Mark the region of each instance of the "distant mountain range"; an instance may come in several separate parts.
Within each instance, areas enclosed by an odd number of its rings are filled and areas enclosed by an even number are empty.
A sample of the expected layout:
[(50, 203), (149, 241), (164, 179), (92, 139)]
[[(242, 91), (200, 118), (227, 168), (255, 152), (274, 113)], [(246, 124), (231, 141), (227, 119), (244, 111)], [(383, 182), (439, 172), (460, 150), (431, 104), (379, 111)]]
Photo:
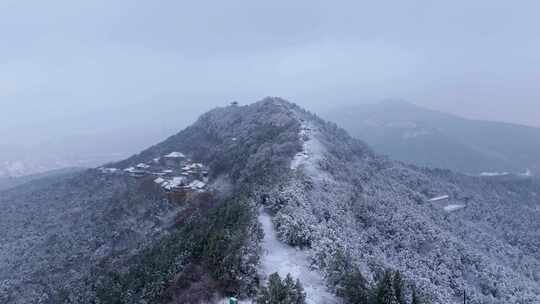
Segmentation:
[[(75, 167), (88, 168), (94, 167), (109, 161), (121, 159), (130, 154), (124, 153), (104, 153), (100, 154), (90, 147), (83, 151), (67, 152), (69, 146), (64, 146), (65, 151), (58, 147), (56, 152), (49, 150), (48, 147), (41, 147), (37, 145), (34, 147), (22, 147), (3, 145), (0, 154), (0, 180), (13, 180), (32, 175), (39, 175), (43, 173)], [(103, 150), (108, 149), (102, 147)]]
[(37, 174), (60, 169), (74, 167), (92, 168), (108, 162), (123, 159), (149, 145), (166, 137), (173, 132), (168, 130), (173, 128), (175, 133), (177, 128), (159, 125), (145, 128), (146, 124), (142, 123), (138, 127), (117, 129), (113, 127), (109, 131), (104, 126), (101, 130), (84, 132), (79, 130), (65, 131), (66, 135), (48, 135), (43, 138), (32, 137), (25, 132), (18, 136), (12, 135), (7, 139), (0, 136), (0, 178), (11, 178)]
[[(205, 113), (192, 125), (162, 142), (122, 161), (72, 174), (38, 179), (0, 193), (0, 303), (20, 304), (35, 303), (118, 304), (224, 303), (223, 298), (234, 296), (242, 303), (305, 303), (301, 301), (262, 301), (269, 292), (265, 288), (277, 273), (283, 277), (290, 273), (289, 286), (299, 279), (309, 304), (411, 303), (413, 290), (428, 304), (462, 303), (464, 290), (471, 304), (540, 303), (540, 184), (533, 179), (485, 178), (438, 169), (420, 168), (380, 156), (363, 142), (349, 135), (346, 131), (283, 99), (270, 97), (250, 105), (221, 107)], [(373, 298), (387, 300), (371, 302)]]
[(343, 127), (352, 135), (368, 143), (375, 151), (408, 163), (435, 168), (444, 168), (475, 175), (483, 174), (489, 176), (507, 174), (525, 175), (540, 174), (540, 128), (507, 123), (466, 119), (457, 116), (423, 108), (410, 103), (399, 101), (385, 101), (379, 103), (338, 108), (327, 113), (325, 117)]

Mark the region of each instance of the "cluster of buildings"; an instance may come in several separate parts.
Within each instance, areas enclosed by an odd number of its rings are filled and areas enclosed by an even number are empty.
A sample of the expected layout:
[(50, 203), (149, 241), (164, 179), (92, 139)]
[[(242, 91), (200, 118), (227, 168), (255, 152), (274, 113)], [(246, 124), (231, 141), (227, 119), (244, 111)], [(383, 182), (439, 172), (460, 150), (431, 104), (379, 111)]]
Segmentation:
[(181, 152), (172, 152), (161, 157), (155, 158), (148, 162), (142, 163), (123, 169), (103, 167), (97, 169), (104, 174), (125, 174), (137, 178), (141, 178), (150, 176), (154, 177), (154, 182), (167, 192), (204, 191), (205, 191), (208, 181), (208, 176), (209, 172), (207, 167), (201, 163), (194, 162)]

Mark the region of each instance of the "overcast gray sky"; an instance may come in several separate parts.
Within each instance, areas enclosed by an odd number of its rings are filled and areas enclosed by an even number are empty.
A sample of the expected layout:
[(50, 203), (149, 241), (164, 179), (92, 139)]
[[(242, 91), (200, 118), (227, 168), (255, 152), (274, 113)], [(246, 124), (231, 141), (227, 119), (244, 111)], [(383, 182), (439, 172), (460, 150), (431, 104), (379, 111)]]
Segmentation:
[(232, 100), (248, 103), (269, 95), (283, 97), (317, 111), (330, 105), (372, 102), (388, 98), (399, 98), (432, 108), (474, 118), (540, 125), (540, 34), (540, 1), (457, 0), (453, 1), (175, 1), (99, 0), (86, 1), (56, 0), (43, 1), (2, 0), (0, 6), (0, 137), (17, 144), (43, 137), (64, 136), (85, 132), (99, 138), (99, 134), (124, 134), (137, 130), (161, 136), (172, 129), (184, 126), (205, 110)]

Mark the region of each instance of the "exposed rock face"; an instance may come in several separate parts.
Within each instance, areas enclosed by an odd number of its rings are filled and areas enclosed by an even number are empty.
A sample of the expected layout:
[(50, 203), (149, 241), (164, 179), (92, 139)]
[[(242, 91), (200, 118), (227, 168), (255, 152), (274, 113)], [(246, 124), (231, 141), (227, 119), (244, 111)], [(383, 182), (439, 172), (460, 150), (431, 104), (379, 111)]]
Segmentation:
[[(278, 98), (269, 98), (248, 106), (233, 106), (216, 109), (205, 114), (193, 125), (163, 142), (121, 162), (106, 165), (119, 170), (90, 170), (73, 176), (39, 181), (0, 194), (0, 302), (13, 303), (83, 302), (118, 303), (176, 303), (195, 294), (209, 299), (208, 289), (228, 295), (252, 296), (257, 284), (263, 238), (258, 216), (260, 206), (270, 212), (277, 237), (286, 244), (299, 248), (308, 260), (303, 265), (312, 265), (332, 291), (339, 280), (335, 271), (335, 256), (343, 253), (373, 284), (387, 268), (400, 270), (408, 283), (413, 283), (434, 303), (456, 303), (465, 287), (472, 303), (534, 303), (540, 301), (540, 185), (532, 179), (489, 179), (465, 176), (448, 171), (420, 169), (378, 156), (366, 145), (333, 124), (324, 121), (294, 105)], [(122, 174), (126, 168), (150, 171), (160, 159), (177, 151), (192, 163), (204, 164), (206, 183), (191, 200), (181, 204), (167, 198), (168, 194), (154, 176)], [(213, 226), (228, 232), (214, 234)], [(163, 166), (175, 166), (176, 162), (168, 160)], [(216, 254), (206, 257), (208, 250), (216, 250)], [(429, 201), (434, 198), (447, 196), (444, 200)], [(230, 269), (218, 268), (227, 262)], [(224, 209), (214, 214), (207, 210)], [(246, 202), (238, 206), (230, 201)], [(182, 284), (194, 281), (199, 284)]]

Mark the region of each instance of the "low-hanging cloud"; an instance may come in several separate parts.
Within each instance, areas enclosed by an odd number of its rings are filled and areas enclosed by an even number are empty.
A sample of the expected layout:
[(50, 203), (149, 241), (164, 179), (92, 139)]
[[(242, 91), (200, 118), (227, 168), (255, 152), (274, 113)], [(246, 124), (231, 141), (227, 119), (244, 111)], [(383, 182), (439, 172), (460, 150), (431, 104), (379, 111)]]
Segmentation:
[(347, 1), (332, 3), (325, 1), (275, 1), (268, 3), (245, 1), (97, 1), (85, 2), (61, 1), (7, 1), (0, 3), (0, 102), (2, 106), (0, 113), (2, 143), (12, 146), (60, 139), (78, 134), (106, 134), (110, 137), (138, 133), (149, 138), (138, 143), (138, 148), (185, 126), (206, 110), (236, 100), (244, 103), (254, 101), (268, 95), (284, 97), (316, 111), (340, 104), (348, 105), (397, 98), (469, 117), (538, 125), (539, 103), (540, 25), (536, 15), (540, 7), (537, 1), (522, 1), (518, 4), (502, 1), (455, 1), (449, 2), (413, 1), (400, 2), (390, 1), (367, 2)]

